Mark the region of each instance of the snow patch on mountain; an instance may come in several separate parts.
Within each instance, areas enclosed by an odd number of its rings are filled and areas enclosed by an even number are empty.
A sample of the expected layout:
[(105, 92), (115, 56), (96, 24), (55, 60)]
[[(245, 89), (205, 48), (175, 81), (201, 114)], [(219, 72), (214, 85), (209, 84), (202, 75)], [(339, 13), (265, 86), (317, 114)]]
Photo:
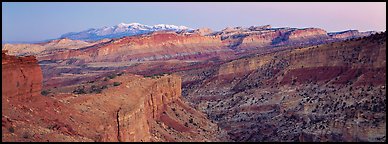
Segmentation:
[(158, 31), (177, 31), (188, 30), (192, 30), (194, 29), (184, 26), (180, 26), (164, 24), (158, 24), (153, 26), (145, 25), (138, 23), (131, 23), (127, 24), (125, 23), (121, 23), (115, 26), (107, 27), (106, 26), (101, 28), (95, 29), (94, 28), (79, 32), (72, 32), (64, 34), (59, 38), (67, 38), (75, 40), (91, 40), (93, 41), (102, 39), (107, 38), (119, 38), (125, 36), (130, 36), (148, 33)]

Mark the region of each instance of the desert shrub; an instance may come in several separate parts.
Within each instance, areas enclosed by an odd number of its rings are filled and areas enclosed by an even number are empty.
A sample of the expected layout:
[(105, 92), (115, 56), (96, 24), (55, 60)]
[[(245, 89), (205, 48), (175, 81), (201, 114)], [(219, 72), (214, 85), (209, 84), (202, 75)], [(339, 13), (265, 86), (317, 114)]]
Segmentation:
[(86, 94), (85, 88), (83, 87), (77, 87), (73, 92), (73, 93), (78, 94)]
[(46, 96), (50, 93), (48, 91), (44, 90), (42, 92), (41, 90), (41, 94), (44, 96)]
[(171, 75), (171, 73), (166, 73), (165, 72), (161, 73), (152, 75), (144, 75), (144, 78), (152, 78), (153, 79), (160, 78), (165, 75)]
[(26, 139), (30, 138), (30, 134), (26, 132), (24, 132), (22, 136), (22, 137)]
[(117, 74), (113, 74), (108, 76), (109, 79), (113, 79), (113, 78), (117, 77)]
[(296, 81), (296, 79), (293, 79), (291, 83), (291, 85), (295, 85)]
[(8, 131), (12, 133), (16, 132), (15, 131), (13, 127), (12, 126), (8, 128)]
[(98, 87), (94, 85), (93, 86), (92, 84), (90, 93), (94, 93), (92, 92), (97, 93), (101, 93), (102, 89), (102, 87)]
[(118, 86), (122, 84), (119, 82), (115, 82), (114, 81), (113, 86)]
[(116, 75), (120, 76), (124, 74), (124, 73), (125, 72), (121, 72)]

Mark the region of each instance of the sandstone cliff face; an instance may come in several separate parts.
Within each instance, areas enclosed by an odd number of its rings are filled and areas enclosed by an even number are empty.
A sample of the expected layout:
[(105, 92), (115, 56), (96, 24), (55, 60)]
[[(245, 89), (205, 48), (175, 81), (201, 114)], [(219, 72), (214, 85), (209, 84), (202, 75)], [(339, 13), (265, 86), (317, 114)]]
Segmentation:
[(246, 37), (242, 40), (242, 43), (237, 47), (242, 48), (246, 48), (261, 47), (270, 46), (276, 38), (277, 38), (283, 35), (282, 31), (273, 31), (269, 32), (257, 35), (250, 35)]
[(243, 38), (241, 44), (237, 45), (238, 50), (239, 49), (254, 48), (266, 47), (280, 45), (304, 44), (316, 43), (320, 43), (331, 40), (328, 38), (330, 38), (325, 30), (317, 28), (295, 29), (277, 29), (275, 30), (268, 28), (268, 30), (261, 30), (257, 32), (244, 32), (248, 34), (247, 35), (247, 36)]
[[(178, 100), (180, 95), (181, 95), (181, 82), (180, 78), (173, 78), (169, 77), (171, 78), (165, 78), (158, 81), (150, 87), (150, 91), (153, 93), (150, 93), (148, 98), (146, 101), (147, 109), (151, 110), (151, 113), (153, 115), (148, 117), (155, 119), (159, 119), (162, 113), (171, 102), (176, 101)], [(165, 88), (169, 87), (169, 89)]]
[(5, 95), (7, 100), (11, 100), (16, 99), (22, 101), (27, 101), (32, 99), (33, 97), (40, 96), (41, 91), (42, 87), (42, 83), (41, 82), (43, 78), (41, 69), (37, 63), (37, 60), (32, 56), (23, 57), (19, 57), (7, 55), (5, 51), (2, 51), (2, 95), (4, 101)]
[[(104, 127), (116, 127), (107, 132), (106, 130), (97, 132), (97, 133), (104, 133), (106, 134), (101, 136), (101, 141), (120, 141), (124, 142), (139, 141), (155, 141), (152, 132), (151, 134), (152, 123), (155, 121), (160, 120), (160, 115), (165, 112), (171, 103), (178, 100), (180, 95), (180, 78), (176, 77), (164, 77), (149, 83), (140, 83), (140, 81), (133, 81), (130, 83), (123, 81), (123, 86), (117, 88), (113, 94), (109, 94), (116, 97), (122, 95), (127, 98), (123, 99), (120, 98), (121, 102), (117, 101), (111, 111), (103, 111), (109, 113), (113, 113), (111, 119), (113, 124), (117, 124), (118, 125), (107, 124), (109, 125)], [(100, 100), (94, 100), (93, 104), (100, 103)], [(133, 90), (137, 87), (142, 90)], [(109, 91), (105, 92), (109, 93)], [(118, 100), (118, 99), (112, 98)]]
[(289, 36), (289, 39), (294, 39), (308, 37), (306, 38), (311, 37), (315, 37), (324, 35), (325, 37), (327, 34), (327, 32), (325, 30), (317, 28), (307, 28), (305, 29), (300, 29), (292, 31), (291, 32)]
[(289, 32), (289, 34), (287, 38), (288, 39), (288, 43), (320, 43), (326, 40), (326, 41), (330, 38), (325, 30), (317, 28), (307, 28), (305, 29), (299, 29)]
[(227, 49), (224, 49), (222, 44), (220, 40), (215, 37), (209, 37), (201, 36), (197, 34), (183, 35), (179, 35), (175, 33), (159, 33), (161, 32), (149, 35), (141, 36), (126, 37), (113, 41), (108, 44), (99, 46), (101, 45), (85, 49), (72, 51), (68, 51), (60, 53), (45, 57), (42, 57), (42, 60), (54, 60), (74, 58), (81, 59), (86, 62), (107, 61), (138, 61), (151, 60), (176, 59), (182, 57), (193, 55), (198, 55), (198, 52), (202, 53), (206, 53), (218, 51), (227, 51)]
[[(338, 66), (354, 68), (379, 68), (384, 67), (385, 60), (383, 59), (386, 57), (384, 54), (386, 50), (383, 46), (381, 41), (377, 40), (373, 40), (372, 42), (365, 42), (368, 40), (354, 40), (353, 42), (343, 42), (309, 47), (301, 49), (287, 50), (283, 52), (280, 52), (268, 54), (258, 55), (254, 57), (245, 58), (230, 62), (220, 67), (219, 75), (244, 72), (247, 73), (260, 67), (266, 64), (269, 64), (275, 62), (283, 62), (287, 61), (287, 65), (289, 69), (305, 68), (316, 67), (333, 66)], [(368, 39), (373, 39), (373, 37)]]
[(254, 31), (258, 31), (263, 30), (270, 29), (273, 27), (270, 25), (265, 25), (261, 26), (252, 26), (248, 28), (249, 30)]
[(202, 36), (204, 36), (212, 33), (214, 31), (209, 28), (200, 28), (196, 30), (192, 33), (197, 33)]
[(370, 32), (372, 31), (366, 32), (360, 32), (357, 30), (349, 30), (347, 31), (340, 32), (334, 33), (329, 33), (329, 34), (332, 38), (339, 39), (348, 39), (352, 38), (361, 37), (368, 36), (372, 34), (375, 34), (375, 32)]
[(77, 40), (72, 40), (68, 39), (64, 38), (66, 39), (58, 39), (43, 43), (31, 44), (4, 44), (2, 48), (3, 50), (7, 50), (10, 55), (22, 56), (27, 55), (33, 55), (37, 57), (39, 60), (39, 57), (48, 54), (65, 50), (74, 49), (78, 49), (84, 47), (91, 46), (99, 43), (109, 41), (106, 39), (95, 42), (88, 42)]

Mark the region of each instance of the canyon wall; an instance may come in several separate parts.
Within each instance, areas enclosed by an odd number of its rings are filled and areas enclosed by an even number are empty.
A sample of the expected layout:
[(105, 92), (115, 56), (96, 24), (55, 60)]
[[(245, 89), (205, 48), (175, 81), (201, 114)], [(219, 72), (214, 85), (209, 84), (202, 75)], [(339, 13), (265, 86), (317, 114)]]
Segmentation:
[(29, 55), (33, 55), (39, 58), (40, 56), (48, 54), (59, 51), (67, 50), (72, 49), (78, 49), (84, 47), (91, 46), (99, 43), (108, 41), (108, 39), (104, 39), (99, 41), (93, 42), (87, 42), (79, 40), (72, 40), (68, 39), (64, 38), (66, 39), (57, 39), (42, 43), (30, 44), (4, 44), (2, 47), (3, 50), (7, 50), (9, 55), (24, 56)]
[(81, 59), (85, 62), (100, 62), (104, 61), (107, 62), (130, 61), (157, 60), (176, 58), (180, 58), (192, 55), (200, 55), (198, 52), (206, 54), (206, 53), (210, 53), (226, 51), (223, 47), (221, 40), (214, 37), (209, 37), (201, 36), (198, 34), (183, 35), (174, 33), (156, 32), (150, 35), (126, 37), (119, 39), (100, 45), (96, 45), (93, 47), (77, 50), (69, 50), (39, 58), (42, 60), (57, 60), (74, 58)]
[[(132, 92), (130, 100), (139, 99), (138, 104), (128, 105), (123, 104), (117, 111), (117, 120), (118, 126), (116, 132), (111, 133), (113, 134), (102, 138), (102, 141), (116, 141), (115, 139), (108, 139), (114, 137), (117, 132), (117, 142), (118, 141), (152, 141), (151, 124), (153, 121), (160, 120), (160, 116), (167, 108), (172, 102), (178, 100), (181, 92), (181, 81), (179, 77), (163, 77), (154, 82), (147, 87), (148, 91), (143, 91), (143, 95), (138, 95), (137, 99), (132, 96), (137, 95)], [(127, 103), (130, 104), (130, 102)]]
[(329, 33), (329, 34), (332, 38), (341, 39), (347, 39), (361, 37), (368, 36), (372, 34), (374, 34), (377, 32), (370, 31), (364, 32), (360, 32), (357, 30), (346, 30), (348, 31), (339, 32)]
[(42, 83), (43, 77), (42, 72), (39, 65), (37, 63), (37, 59), (33, 56), (21, 57), (11, 56), (6, 54), (6, 51), (2, 51), (2, 95), (7, 97), (7, 99), (17, 99), (23, 101), (27, 101), (32, 99), (32, 98), (40, 95), (42, 88)]

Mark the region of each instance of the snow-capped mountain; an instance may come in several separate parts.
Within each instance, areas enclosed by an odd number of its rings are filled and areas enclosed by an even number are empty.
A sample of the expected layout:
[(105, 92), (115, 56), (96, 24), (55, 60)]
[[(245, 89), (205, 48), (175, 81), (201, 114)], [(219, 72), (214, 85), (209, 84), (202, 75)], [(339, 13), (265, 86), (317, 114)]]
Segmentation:
[(131, 23), (127, 24), (125, 23), (121, 23), (119, 24), (114, 26), (95, 29), (94, 28), (79, 32), (72, 32), (64, 34), (59, 38), (67, 38), (75, 40), (98, 40), (106, 38), (117, 38), (125, 36), (130, 36), (148, 33), (156, 31), (175, 31), (190, 30), (194, 30), (185, 26), (179, 26), (162, 24), (158, 24), (153, 26), (145, 25), (138, 23)]

